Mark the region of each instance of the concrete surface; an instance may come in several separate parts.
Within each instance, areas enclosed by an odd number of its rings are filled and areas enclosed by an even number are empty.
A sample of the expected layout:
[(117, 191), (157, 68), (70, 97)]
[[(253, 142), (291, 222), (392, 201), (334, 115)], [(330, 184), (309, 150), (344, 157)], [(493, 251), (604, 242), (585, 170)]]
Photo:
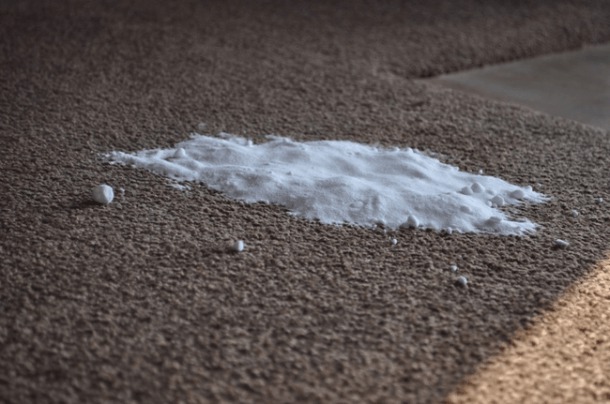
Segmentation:
[(432, 80), (448, 87), (503, 101), (524, 105), (536, 110), (610, 130), (610, 44), (589, 46), (580, 50), (548, 55), (507, 63), (443, 75)]

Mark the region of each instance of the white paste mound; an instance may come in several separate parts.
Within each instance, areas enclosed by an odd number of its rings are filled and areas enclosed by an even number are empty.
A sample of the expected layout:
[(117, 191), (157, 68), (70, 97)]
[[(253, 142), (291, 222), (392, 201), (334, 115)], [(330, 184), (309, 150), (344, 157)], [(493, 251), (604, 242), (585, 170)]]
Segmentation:
[(548, 198), (529, 187), (519, 187), (495, 177), (460, 172), (458, 168), (445, 164), (416, 150), (408, 149), (384, 149), (347, 141), (321, 141), (299, 142), (283, 137), (269, 136), (269, 142), (254, 145), (249, 139), (222, 133), (217, 137), (196, 135), (172, 149), (145, 150), (135, 153), (112, 152), (108, 156), (111, 161), (146, 169), (176, 181), (198, 181), (233, 198), (251, 203), (268, 202), (285, 206), (295, 215), (329, 224), (353, 224), (369, 227), (381, 223), (390, 228), (405, 226), (464, 232), (480, 232), (507, 235), (521, 235), (535, 230), (536, 225), (528, 220), (513, 220), (496, 207), (519, 204), (525, 201), (537, 203), (543, 202)]

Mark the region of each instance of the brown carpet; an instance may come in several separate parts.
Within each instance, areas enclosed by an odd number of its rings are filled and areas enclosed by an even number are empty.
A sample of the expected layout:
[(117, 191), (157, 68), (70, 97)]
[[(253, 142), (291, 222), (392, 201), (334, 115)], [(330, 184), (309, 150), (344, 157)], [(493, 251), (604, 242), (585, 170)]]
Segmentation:
[[(9, 403), (44, 402), (440, 402), (498, 352), (605, 256), (610, 240), (608, 205), (595, 203), (600, 196), (610, 203), (608, 172), (610, 141), (607, 132), (517, 107), (489, 101), (416, 82), (411, 79), (610, 40), (610, 3), (603, 1), (384, 1), (254, 2), (218, 1), (56, 1), (3, 1), (0, 10), (0, 401)], [(257, 137), (271, 132), (301, 139), (342, 139), (434, 150), (465, 170), (479, 170), (520, 184), (532, 184), (554, 198), (547, 205), (527, 207), (524, 214), (544, 226), (535, 236), (523, 238), (465, 235), (403, 230), (391, 235), (400, 241), (394, 248), (382, 231), (320, 225), (288, 216), (281, 207), (235, 203), (198, 185), (186, 193), (168, 187), (165, 180), (145, 172), (102, 164), (99, 152), (168, 146), (187, 137), (202, 122), (210, 133), (223, 131)], [(89, 189), (103, 181), (126, 191), (107, 207), (90, 204)], [(456, 287), (448, 265), (455, 261), (471, 281), (467, 289)], [(237, 255), (225, 252), (226, 241), (246, 239), (247, 251)], [(571, 241), (568, 250), (552, 249), (556, 237)], [(577, 219), (569, 215), (573, 208), (582, 212)]]

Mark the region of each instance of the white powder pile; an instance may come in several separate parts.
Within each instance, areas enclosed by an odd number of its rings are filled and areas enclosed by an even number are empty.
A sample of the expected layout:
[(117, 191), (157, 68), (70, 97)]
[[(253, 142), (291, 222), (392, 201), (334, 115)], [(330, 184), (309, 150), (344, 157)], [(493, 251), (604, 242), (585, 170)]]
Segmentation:
[(146, 150), (134, 153), (113, 152), (107, 155), (109, 161), (136, 166), (166, 176), (175, 181), (198, 181), (233, 198), (251, 203), (260, 201), (286, 206), (292, 214), (330, 224), (348, 223), (369, 227), (381, 223), (390, 228), (404, 226), (430, 228), (438, 231), (479, 232), (507, 235), (521, 235), (535, 230), (536, 225), (527, 219), (514, 220), (497, 207), (519, 204), (523, 201), (542, 203), (548, 198), (529, 187), (516, 186), (495, 177), (466, 173), (413, 149), (385, 149), (347, 141), (321, 141), (299, 142), (283, 137), (269, 136), (269, 142), (257, 145), (245, 138), (222, 133), (217, 137), (195, 135), (171, 149)]

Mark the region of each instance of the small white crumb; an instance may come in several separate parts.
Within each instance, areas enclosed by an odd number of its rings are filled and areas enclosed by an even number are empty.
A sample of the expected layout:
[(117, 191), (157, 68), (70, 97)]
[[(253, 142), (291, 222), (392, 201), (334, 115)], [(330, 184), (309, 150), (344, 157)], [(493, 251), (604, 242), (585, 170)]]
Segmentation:
[(523, 199), (525, 196), (524, 192), (520, 189), (518, 189), (509, 193), (509, 196), (512, 198), (519, 200)]
[(474, 182), (471, 186), (472, 191), (475, 193), (479, 193), (484, 191), (485, 189), (482, 185), (477, 182)]
[(450, 235), (453, 233), (453, 229), (450, 227), (449, 226), (446, 230), (446, 233)]
[(484, 174), (484, 170), (483, 169), (479, 169), (478, 172), (479, 175), (483, 175)]
[(569, 242), (561, 239), (556, 239), (554, 242), (554, 246), (558, 248), (567, 248), (570, 244)]
[(233, 245), (233, 250), (236, 252), (242, 252), (245, 248), (245, 244), (243, 240), (237, 240)]
[(187, 157), (187, 156), (186, 152), (184, 148), (178, 148), (175, 152), (173, 157), (177, 159), (183, 158)]
[(604, 199), (600, 197), (596, 199), (596, 203), (598, 204), (602, 204), (604, 201)]
[(119, 189), (121, 197), (122, 199), (125, 195), (125, 188), (122, 187), (120, 188)]
[(491, 200), (492, 204), (494, 204), (499, 207), (500, 207), (504, 206), (505, 202), (501, 195), (495, 195)]
[(95, 202), (102, 204), (107, 204), (111, 203), (114, 197), (114, 193), (113, 188), (105, 184), (101, 184), (92, 189), (92, 196)]
[(468, 281), (467, 277), (463, 276), (459, 276), (456, 280), (456, 284), (457, 284), (462, 287), (466, 287), (468, 283)]
[(408, 227), (413, 227), (413, 228), (417, 227), (419, 223), (416, 217), (412, 216), (414, 215), (409, 215), (406, 223)]
[(460, 205), (460, 211), (464, 213), (471, 214), (472, 212), (472, 208), (466, 205), (462, 205), (461, 207)]
[(184, 191), (191, 190), (191, 187), (188, 185), (186, 185), (178, 183), (170, 183), (167, 185), (177, 190)]
[(497, 216), (492, 216), (488, 218), (487, 223), (491, 225), (496, 225), (502, 222), (502, 218)]
[(396, 245), (398, 242), (399, 241), (395, 238), (394, 237), (391, 241), (392, 245)]
[(458, 271), (459, 267), (455, 264), (451, 264), (450, 266), (450, 270), (455, 273), (456, 272)]
[(465, 195), (472, 195), (473, 193), (471, 187), (465, 186), (460, 190), (460, 194), (461, 193)]
[(577, 217), (580, 215), (579, 211), (575, 209), (574, 208), (571, 212), (572, 217), (576, 218)]

